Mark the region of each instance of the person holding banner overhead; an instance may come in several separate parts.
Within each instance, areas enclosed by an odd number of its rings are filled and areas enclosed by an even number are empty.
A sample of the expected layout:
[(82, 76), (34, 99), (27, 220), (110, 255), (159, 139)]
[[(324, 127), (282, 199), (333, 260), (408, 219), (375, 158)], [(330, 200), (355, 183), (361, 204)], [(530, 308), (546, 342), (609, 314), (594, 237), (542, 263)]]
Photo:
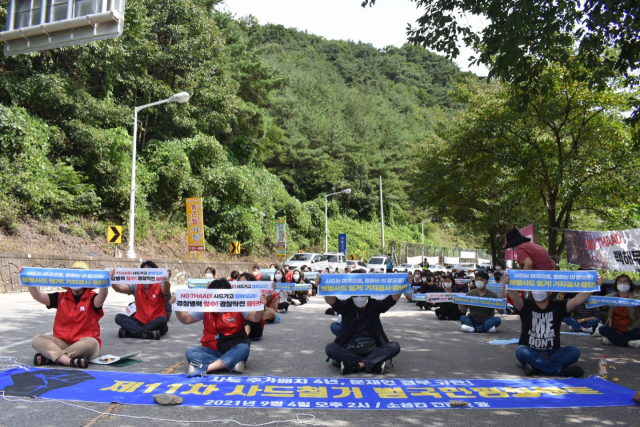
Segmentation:
[[(170, 282), (171, 270), (167, 270), (168, 274), (162, 283), (149, 283), (145, 281), (135, 284), (117, 284), (112, 282), (112, 288), (119, 293), (134, 295), (135, 299), (135, 312), (131, 316), (121, 313), (116, 315), (114, 322), (120, 326), (118, 334), (120, 338), (132, 337), (142, 339), (152, 339), (159, 340), (161, 336), (168, 332), (166, 303), (170, 296)], [(159, 269), (153, 261), (145, 261), (140, 265), (140, 269)]]
[[(583, 369), (577, 366), (572, 366), (579, 360), (580, 350), (574, 346), (560, 347), (560, 333), (563, 319), (579, 305), (585, 303), (593, 293), (585, 292), (577, 293), (571, 300), (551, 300), (552, 291), (536, 290), (531, 291), (533, 300), (522, 298), (516, 290), (508, 289), (510, 278), (507, 272), (503, 279), (503, 284), (507, 287), (507, 291), (520, 315), (521, 323), (521, 334), (519, 344), (515, 354), (522, 366), (526, 375), (545, 375), (581, 378), (584, 374)], [(598, 278), (598, 285), (602, 280)]]
[[(602, 343), (606, 345), (627, 346), (636, 348), (640, 348), (640, 305), (635, 306), (620, 306), (610, 307), (608, 317), (605, 324), (597, 328), (597, 333), (602, 336)], [(622, 274), (615, 279), (614, 286), (616, 292), (606, 296), (609, 297), (615, 297), (625, 299), (640, 300), (640, 295), (635, 292), (635, 285), (628, 275)]]
[[(87, 288), (75, 288), (65, 287), (66, 291), (47, 294), (41, 292), (37, 286), (28, 286), (29, 292), (34, 299), (50, 309), (55, 307), (56, 311), (53, 328), (53, 336), (41, 334), (35, 336), (32, 341), (32, 346), (36, 352), (33, 362), (36, 367), (55, 363), (78, 368), (87, 368), (89, 360), (97, 357), (101, 347), (99, 320), (104, 316), (103, 305), (108, 294), (108, 280), (107, 287), (102, 287), (97, 293)], [(85, 263), (80, 261), (73, 264), (72, 269), (88, 270), (91, 268)]]
[[(434, 311), (439, 320), (460, 320), (463, 314), (459, 309), (458, 305), (451, 302), (447, 302), (443, 303), (440, 303), (438, 308)], [(442, 283), (445, 293), (453, 293), (453, 284), (454, 280), (452, 275), (446, 275)]]
[[(469, 306), (469, 315), (466, 315), (467, 311), (467, 306), (459, 303), (458, 308), (463, 315), (460, 318), (462, 332), (484, 332), (495, 333), (497, 328), (501, 323), (501, 319), (495, 316), (495, 309), (482, 306)], [(493, 291), (486, 289), (489, 278), (486, 272), (480, 271), (475, 274), (475, 288), (466, 293), (466, 297), (476, 297), (498, 299), (498, 295)], [(504, 309), (497, 309), (500, 314), (504, 314)]]

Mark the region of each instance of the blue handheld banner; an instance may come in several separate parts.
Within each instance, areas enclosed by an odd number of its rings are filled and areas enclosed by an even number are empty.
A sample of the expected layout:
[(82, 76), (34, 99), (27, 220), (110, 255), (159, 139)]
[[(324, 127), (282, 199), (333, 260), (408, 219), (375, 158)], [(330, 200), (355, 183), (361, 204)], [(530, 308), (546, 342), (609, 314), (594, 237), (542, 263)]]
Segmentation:
[(262, 274), (266, 274), (268, 275), (273, 276), (276, 270), (277, 269), (259, 269), (260, 273)]
[(508, 290), (533, 291), (546, 291), (571, 293), (600, 291), (600, 287), (597, 283), (598, 275), (597, 271), (554, 271), (532, 270), (516, 270), (508, 269), (509, 279)]
[(629, 298), (609, 297), (592, 296), (586, 301), (586, 306), (589, 308), (604, 306), (623, 307), (627, 307), (640, 306), (640, 300), (637, 300)]
[(23, 267), (20, 277), (21, 286), (59, 287), (80, 288), (106, 288), (111, 286), (109, 272), (105, 270), (58, 269), (52, 268)]
[(407, 273), (395, 274), (390, 273), (388, 274), (343, 274), (321, 275), (318, 295), (323, 296), (362, 296), (385, 295), (403, 293), (409, 289), (408, 278)]
[(292, 291), (306, 291), (310, 290), (312, 286), (309, 284), (303, 283), (299, 284), (289, 283), (276, 283), (276, 290), (282, 290), (291, 292)]
[(309, 280), (312, 281), (318, 276), (318, 272), (304, 272), (304, 278)]
[(215, 279), (189, 279), (188, 282), (188, 288), (207, 288), (209, 283)]
[(458, 304), (462, 304), (468, 306), (473, 306), (489, 308), (498, 309), (505, 309), (507, 301), (506, 299), (494, 298), (489, 298), (473, 296), (468, 296), (465, 294), (456, 294), (453, 300), (453, 303)]

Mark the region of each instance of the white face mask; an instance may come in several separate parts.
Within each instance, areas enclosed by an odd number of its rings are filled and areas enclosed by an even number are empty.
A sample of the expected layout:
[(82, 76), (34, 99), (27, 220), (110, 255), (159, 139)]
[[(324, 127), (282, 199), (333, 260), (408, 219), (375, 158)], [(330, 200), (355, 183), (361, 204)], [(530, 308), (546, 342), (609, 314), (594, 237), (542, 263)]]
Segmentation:
[(427, 282), (427, 277), (422, 277), (422, 282), (425, 283)]
[(358, 308), (362, 308), (366, 305), (368, 301), (368, 297), (366, 296), (355, 296), (353, 297), (352, 298), (354, 303)]
[(476, 281), (475, 284), (478, 289), (484, 289), (486, 285), (483, 281)]
[(212, 273), (205, 273), (205, 274), (204, 278), (207, 279), (213, 279), (213, 277)]
[(448, 289), (452, 287), (452, 283), (450, 282), (444, 282), (444, 287)]
[(496, 266), (495, 269), (497, 271), (501, 271), (501, 267), (500, 266)]
[(617, 287), (618, 291), (621, 293), (625, 294), (629, 292), (630, 288), (630, 284), (629, 284), (623, 283), (625, 284), (618, 284)]
[(293, 277), (294, 280), (297, 280), (301, 277), (297, 274), (294, 274)]
[(415, 275), (414, 277), (415, 281), (419, 281), (421, 280), (421, 276), (419, 275)]
[(277, 281), (278, 279), (278, 281), (282, 279), (282, 277), (283, 277), (281, 273), (276, 273), (278, 274), (274, 274), (276, 275), (274, 276)]
[(540, 302), (544, 301), (548, 296), (547, 292), (545, 291), (532, 291), (532, 295), (535, 301)]

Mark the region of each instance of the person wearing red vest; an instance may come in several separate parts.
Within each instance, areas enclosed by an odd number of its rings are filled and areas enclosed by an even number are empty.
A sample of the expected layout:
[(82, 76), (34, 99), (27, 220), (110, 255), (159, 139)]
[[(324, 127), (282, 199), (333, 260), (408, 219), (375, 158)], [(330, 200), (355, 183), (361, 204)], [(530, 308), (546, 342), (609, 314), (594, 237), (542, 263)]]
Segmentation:
[[(101, 347), (99, 319), (104, 316), (103, 305), (108, 293), (108, 288), (100, 288), (98, 293), (86, 288), (65, 288), (66, 292), (42, 293), (38, 287), (30, 286), (28, 290), (32, 297), (37, 301), (45, 305), (48, 309), (55, 308), (56, 312), (53, 328), (53, 336), (41, 334), (35, 336), (32, 341), (32, 346), (36, 352), (33, 363), (37, 366), (41, 366), (56, 363), (72, 367), (87, 368), (89, 360), (98, 356)], [(90, 270), (90, 268), (85, 262), (75, 262), (71, 268)]]
[[(203, 320), (204, 326), (203, 335), (200, 347), (190, 347), (185, 353), (189, 366), (187, 373), (188, 377), (200, 376), (205, 377), (207, 373), (226, 369), (230, 372), (243, 373), (250, 351), (249, 347), (250, 341), (245, 330), (245, 320), (258, 323), (262, 320), (263, 311), (239, 312), (196, 312), (176, 311), (176, 317), (182, 324), (192, 324)], [(229, 281), (225, 279), (218, 279), (211, 282), (207, 288), (211, 289), (232, 289)], [(172, 304), (176, 301), (174, 295), (171, 300)], [(263, 294), (263, 305), (266, 301)]]
[[(159, 340), (161, 335), (167, 334), (168, 330), (167, 302), (169, 301), (170, 291), (170, 282), (167, 281), (163, 283), (130, 285), (124, 285), (112, 284), (113, 289), (117, 292), (125, 294), (130, 294), (135, 296), (135, 313), (131, 316), (121, 313), (115, 316), (115, 321), (120, 327), (118, 334), (119, 338), (131, 337), (135, 338)], [(151, 261), (146, 261), (141, 264), (140, 268), (158, 268), (156, 264)]]

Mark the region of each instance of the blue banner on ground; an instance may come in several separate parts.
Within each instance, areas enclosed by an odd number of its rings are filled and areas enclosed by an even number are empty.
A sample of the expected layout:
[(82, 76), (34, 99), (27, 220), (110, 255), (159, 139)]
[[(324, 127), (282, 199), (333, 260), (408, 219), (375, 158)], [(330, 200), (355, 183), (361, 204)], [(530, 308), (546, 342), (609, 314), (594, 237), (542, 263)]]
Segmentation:
[(402, 293), (409, 290), (408, 275), (405, 273), (396, 274), (391, 273), (387, 274), (325, 274), (321, 276), (318, 295), (323, 296), (363, 296), (386, 295)]
[(500, 309), (506, 309), (506, 299), (494, 298), (489, 298), (473, 296), (468, 296), (465, 294), (456, 294), (453, 300), (453, 303), (458, 304), (462, 304), (468, 306), (473, 306), (489, 308)]
[(54, 268), (23, 267), (22, 271), (19, 276), (22, 287), (23, 286), (59, 287), (82, 288), (105, 288), (110, 286), (110, 281), (109, 272), (105, 270), (58, 269)]
[(276, 283), (276, 290), (282, 290), (291, 292), (292, 291), (306, 291), (311, 289), (312, 288), (311, 284), (302, 283), (298, 284), (290, 283), (285, 283), (279, 282), (281, 283)]
[(586, 305), (588, 308), (604, 306), (623, 307), (627, 307), (640, 306), (640, 300), (637, 300), (629, 298), (609, 297), (592, 296), (587, 300)]
[(508, 269), (509, 279), (508, 289), (512, 290), (529, 291), (545, 291), (575, 293), (580, 292), (590, 292), (599, 291), (601, 287), (597, 284), (598, 274), (596, 271), (554, 271), (532, 270), (516, 270)]
[(183, 375), (169, 375), (120, 372), (32, 368), (28, 371), (16, 368), (0, 373), (0, 388), (9, 396), (36, 396), (42, 398), (104, 403), (146, 404), (154, 406), (153, 395), (162, 393), (178, 395), (184, 399), (182, 406), (264, 408), (359, 409), (363, 410), (414, 409), (448, 409), (450, 400), (463, 400), (469, 402), (471, 408), (500, 409), (628, 406), (635, 405), (633, 399), (634, 391), (596, 377), (584, 379), (513, 379), (473, 380), (458, 379), (320, 378), (245, 377), (226, 375), (190, 379)]
[(215, 279), (189, 279), (188, 282), (188, 288), (207, 288), (208, 284)]

